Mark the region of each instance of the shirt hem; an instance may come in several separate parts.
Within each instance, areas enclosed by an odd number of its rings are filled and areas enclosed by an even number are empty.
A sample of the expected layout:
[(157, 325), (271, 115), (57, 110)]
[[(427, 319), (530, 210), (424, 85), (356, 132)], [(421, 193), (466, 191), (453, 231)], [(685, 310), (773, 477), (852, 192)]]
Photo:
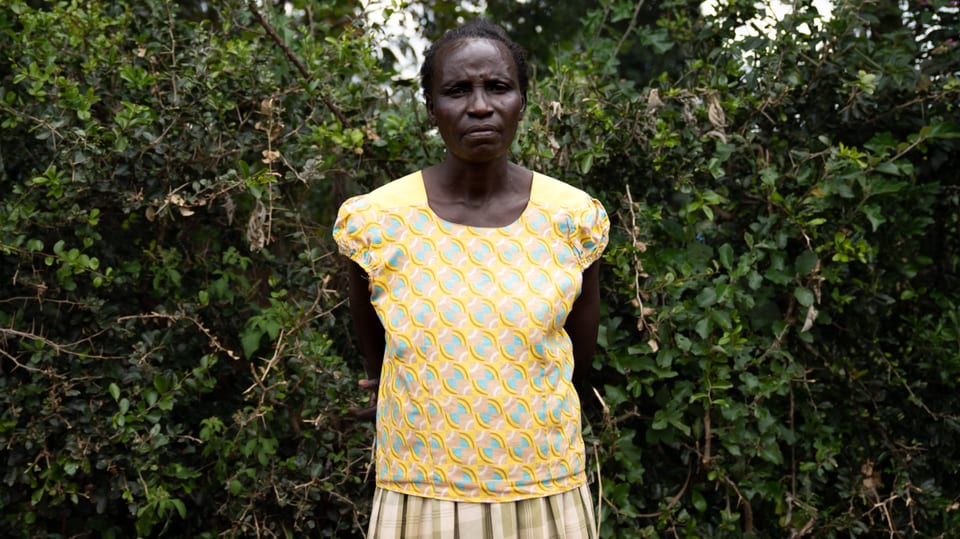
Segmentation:
[(587, 484), (586, 475), (581, 473), (578, 478), (555, 490), (543, 492), (534, 492), (492, 497), (456, 496), (447, 496), (431, 494), (403, 488), (391, 483), (376, 481), (376, 487), (385, 490), (405, 495), (423, 498), (464, 503), (506, 503), (539, 498), (543, 498), (565, 493), (582, 487)]

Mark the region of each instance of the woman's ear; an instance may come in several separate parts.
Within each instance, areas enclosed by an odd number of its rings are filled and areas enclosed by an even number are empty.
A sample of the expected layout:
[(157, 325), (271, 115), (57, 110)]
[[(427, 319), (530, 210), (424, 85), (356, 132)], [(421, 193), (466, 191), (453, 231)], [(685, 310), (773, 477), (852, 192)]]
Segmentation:
[(436, 121), (434, 111), (432, 99), (429, 97), (425, 97), (425, 103), (429, 121), (431, 125), (436, 125)]
[(522, 115), (525, 111), (527, 106), (527, 100), (526, 96), (523, 96), (522, 102), (520, 110), (520, 111)]

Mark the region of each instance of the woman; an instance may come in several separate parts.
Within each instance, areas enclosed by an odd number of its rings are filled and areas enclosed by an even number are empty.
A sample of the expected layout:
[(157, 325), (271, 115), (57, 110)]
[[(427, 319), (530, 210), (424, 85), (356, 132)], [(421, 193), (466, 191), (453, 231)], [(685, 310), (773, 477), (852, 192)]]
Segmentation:
[(341, 252), (349, 258), (351, 312), (369, 378), (377, 380), (377, 486), (368, 538), (595, 538), (595, 520), (586, 479), (579, 401), (571, 379), (591, 367), (599, 319), (598, 260), (607, 242), (609, 222), (601, 204), (582, 191), (509, 162), (509, 150), (526, 105), (527, 67), (524, 53), (500, 28), (481, 19), (449, 32), (428, 49), (420, 73), (428, 115), (448, 150), (443, 161), (343, 203), (333, 232)]

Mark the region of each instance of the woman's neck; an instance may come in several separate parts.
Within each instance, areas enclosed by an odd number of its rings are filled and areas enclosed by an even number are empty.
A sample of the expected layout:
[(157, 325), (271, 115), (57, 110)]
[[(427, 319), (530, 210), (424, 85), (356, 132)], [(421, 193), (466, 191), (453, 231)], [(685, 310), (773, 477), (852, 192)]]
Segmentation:
[(481, 165), (460, 166), (448, 159), (437, 165), (424, 169), (423, 174), (428, 203), (437, 215), (450, 222), (476, 226), (503, 226), (516, 220), (523, 211), (529, 201), (532, 178), (532, 173), (521, 166), (504, 161)]
[(434, 168), (433, 184), (444, 196), (460, 200), (467, 205), (481, 205), (490, 199), (510, 190), (518, 167), (503, 159), (481, 164), (472, 163), (468, 165), (449, 157)]

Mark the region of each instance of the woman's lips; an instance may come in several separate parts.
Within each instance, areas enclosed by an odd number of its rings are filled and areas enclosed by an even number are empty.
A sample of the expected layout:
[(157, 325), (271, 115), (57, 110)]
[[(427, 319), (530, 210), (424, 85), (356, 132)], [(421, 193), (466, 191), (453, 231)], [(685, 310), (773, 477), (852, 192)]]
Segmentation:
[(471, 134), (481, 132), (496, 132), (500, 129), (495, 125), (487, 124), (483, 124), (481, 125), (475, 125), (467, 128), (466, 131), (467, 134)]
[(465, 134), (465, 138), (488, 138), (493, 137), (499, 134), (499, 131), (494, 128), (490, 127), (484, 127), (482, 128), (473, 128), (468, 130)]

